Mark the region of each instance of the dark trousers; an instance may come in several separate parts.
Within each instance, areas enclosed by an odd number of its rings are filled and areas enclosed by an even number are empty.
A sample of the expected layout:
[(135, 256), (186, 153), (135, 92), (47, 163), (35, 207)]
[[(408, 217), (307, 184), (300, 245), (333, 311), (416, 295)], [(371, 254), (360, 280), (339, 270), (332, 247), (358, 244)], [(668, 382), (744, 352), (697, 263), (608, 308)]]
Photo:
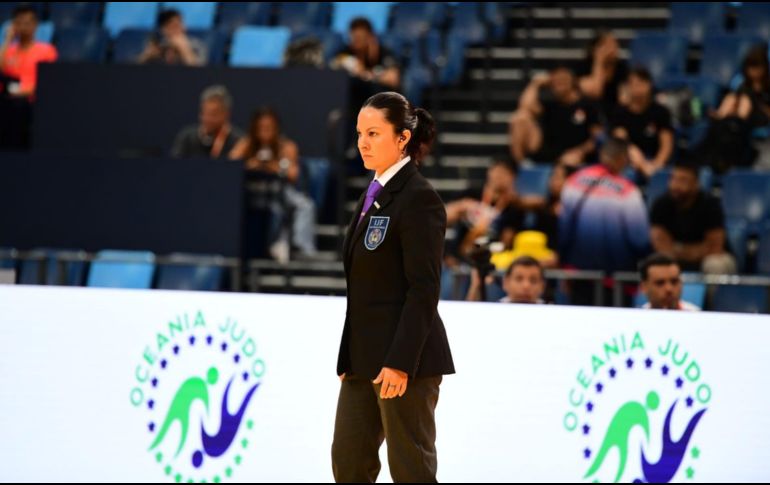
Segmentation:
[(348, 377), (342, 382), (338, 402), (332, 451), (333, 472), (336, 482), (375, 482), (381, 467), (378, 453), (383, 440), (387, 440), (388, 460), (393, 482), (436, 482), (437, 460), (435, 445), (436, 434), (435, 413), (442, 376), (410, 379), (404, 396), (391, 399), (379, 399), (381, 385), (375, 385), (369, 380), (356, 377)]

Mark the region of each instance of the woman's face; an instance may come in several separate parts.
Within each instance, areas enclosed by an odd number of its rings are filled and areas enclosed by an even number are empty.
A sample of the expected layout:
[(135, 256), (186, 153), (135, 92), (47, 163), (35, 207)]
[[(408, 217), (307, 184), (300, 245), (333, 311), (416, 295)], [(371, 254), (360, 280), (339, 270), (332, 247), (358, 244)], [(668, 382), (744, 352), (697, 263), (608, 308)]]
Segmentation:
[(255, 135), (260, 144), (265, 145), (270, 144), (276, 140), (278, 136), (278, 128), (276, 120), (271, 116), (262, 116), (257, 122)]
[(402, 153), (411, 136), (411, 132), (407, 130), (400, 134), (396, 134), (394, 126), (385, 119), (383, 111), (370, 107), (365, 107), (359, 113), (357, 123), (358, 148), (366, 168), (381, 173), (402, 158)]

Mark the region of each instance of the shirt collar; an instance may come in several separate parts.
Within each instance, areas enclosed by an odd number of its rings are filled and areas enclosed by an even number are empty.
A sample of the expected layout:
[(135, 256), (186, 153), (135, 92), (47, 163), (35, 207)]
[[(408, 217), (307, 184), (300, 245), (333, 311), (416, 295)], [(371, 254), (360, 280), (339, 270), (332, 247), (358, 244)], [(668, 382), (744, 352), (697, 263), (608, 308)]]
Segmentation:
[(378, 177), (376, 175), (373, 180), (377, 181), (383, 187), (412, 159), (408, 156), (393, 165)]

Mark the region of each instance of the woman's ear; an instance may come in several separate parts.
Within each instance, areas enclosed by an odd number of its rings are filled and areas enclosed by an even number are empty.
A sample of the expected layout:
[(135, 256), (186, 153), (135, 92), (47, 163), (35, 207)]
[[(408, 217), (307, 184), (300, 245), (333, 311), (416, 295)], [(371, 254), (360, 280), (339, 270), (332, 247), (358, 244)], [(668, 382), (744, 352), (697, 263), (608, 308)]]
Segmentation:
[(411, 138), (411, 131), (409, 130), (404, 130), (399, 137), (399, 144), (401, 151), (404, 151), (409, 142)]

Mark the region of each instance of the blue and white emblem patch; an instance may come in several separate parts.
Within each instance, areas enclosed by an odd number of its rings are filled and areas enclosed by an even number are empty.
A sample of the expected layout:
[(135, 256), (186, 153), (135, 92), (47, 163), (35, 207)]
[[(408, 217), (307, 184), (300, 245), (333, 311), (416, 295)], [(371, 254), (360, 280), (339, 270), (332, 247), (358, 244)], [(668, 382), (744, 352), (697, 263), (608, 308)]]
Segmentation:
[(364, 245), (369, 250), (375, 250), (383, 241), (385, 237), (389, 223), (390, 217), (384, 216), (371, 216), (364, 239)]

